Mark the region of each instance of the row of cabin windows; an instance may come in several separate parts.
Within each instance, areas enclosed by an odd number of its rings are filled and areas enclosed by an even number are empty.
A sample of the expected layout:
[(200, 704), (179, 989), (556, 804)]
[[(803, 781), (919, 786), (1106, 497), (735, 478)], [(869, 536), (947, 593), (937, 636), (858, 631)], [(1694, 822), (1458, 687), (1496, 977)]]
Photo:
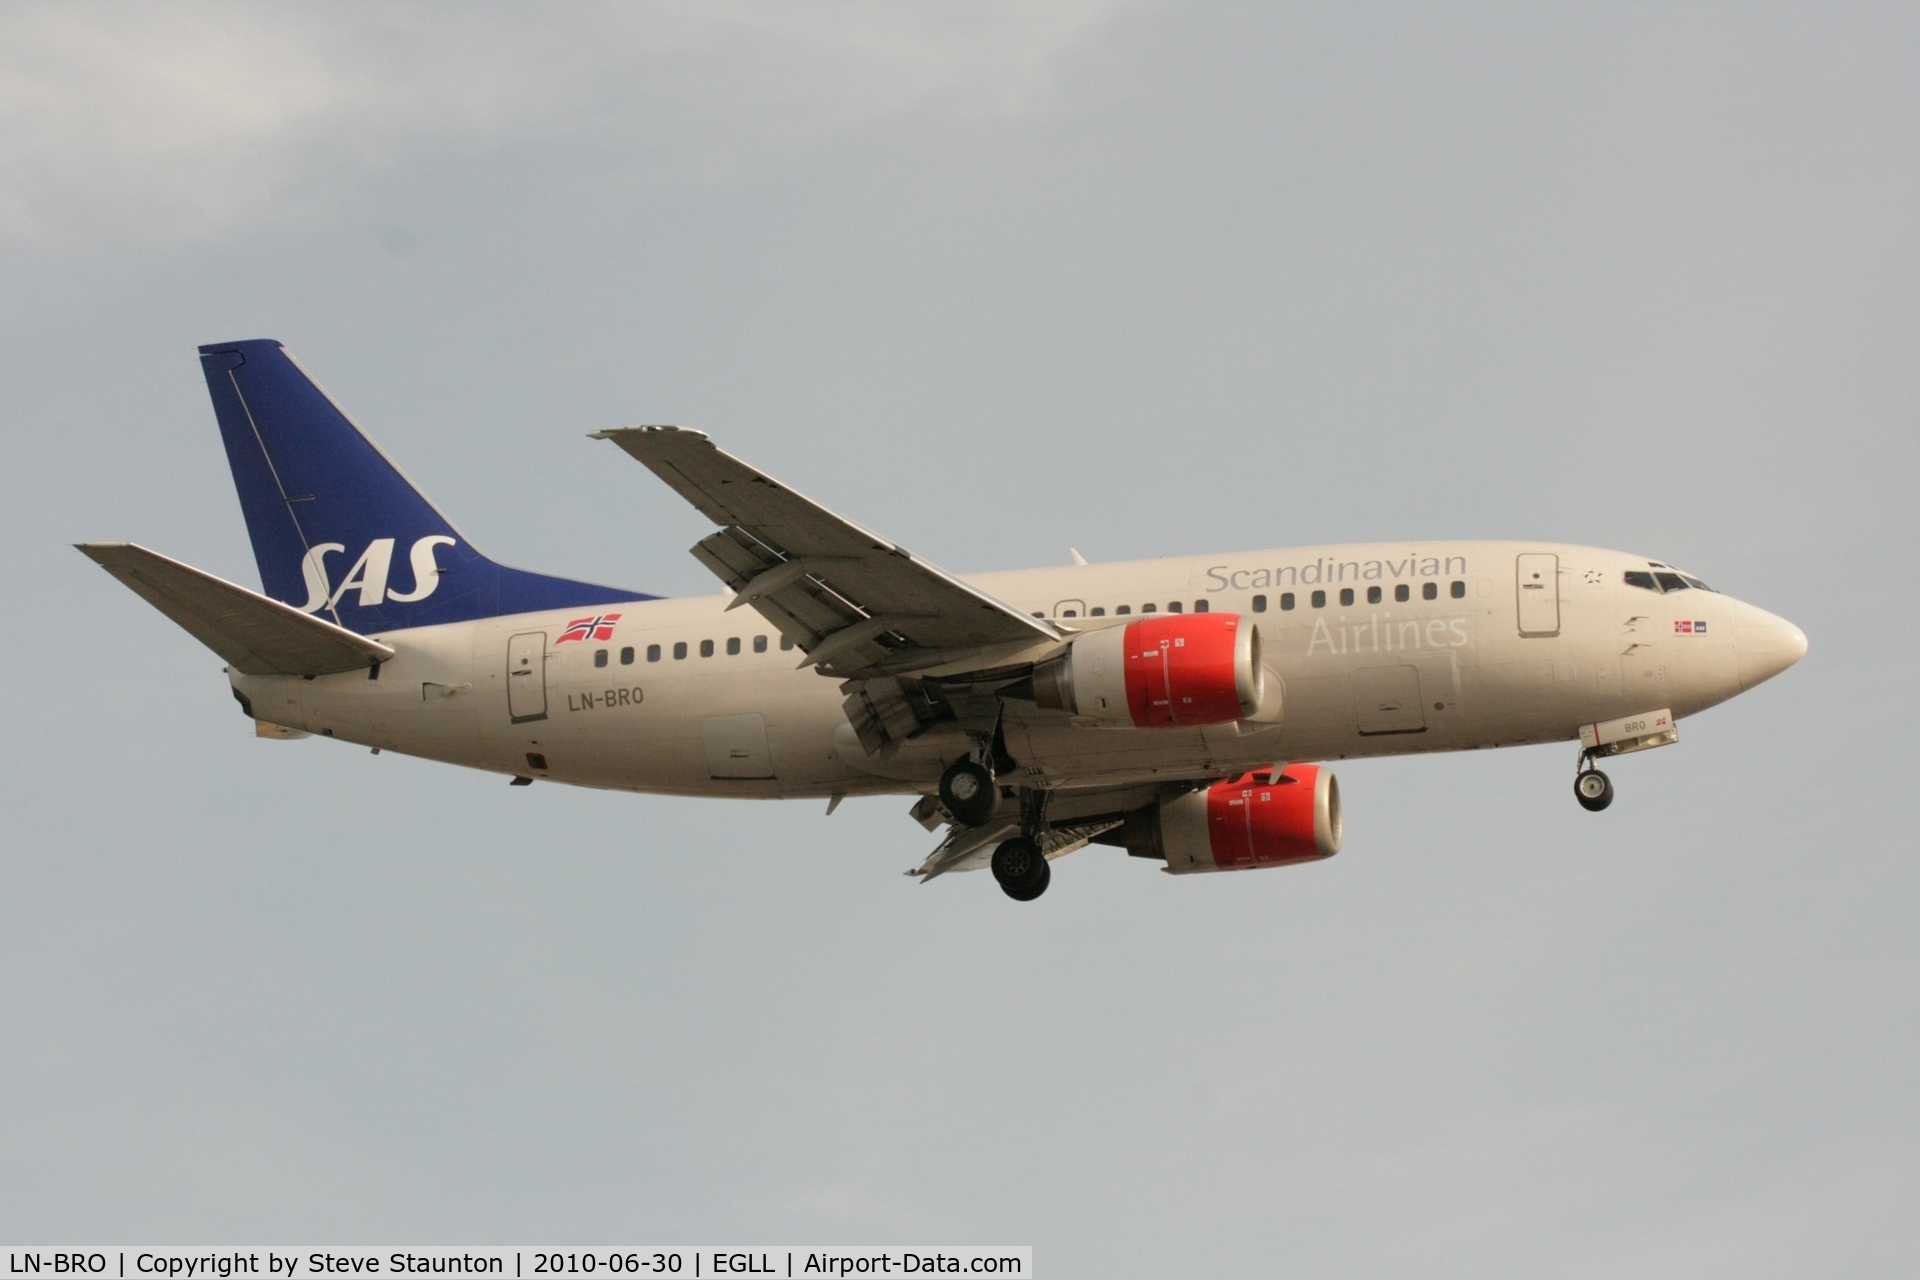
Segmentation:
[[(1403, 603), (1411, 601), (1411, 585), (1402, 583), (1393, 587), (1393, 601)], [(1384, 589), (1377, 585), (1366, 588), (1366, 602), (1370, 604), (1384, 604)], [(1430, 601), (1439, 599), (1439, 583), (1426, 581), (1421, 588), (1421, 598)], [(1251, 598), (1251, 612), (1264, 613), (1269, 609), (1269, 596), (1258, 594)], [(1356, 602), (1356, 589), (1343, 587), (1338, 594), (1340, 606), (1353, 606)], [(1288, 592), (1279, 595), (1279, 607), (1283, 612), (1296, 609), (1296, 593)], [(1450, 582), (1449, 594), (1454, 600), (1466, 597), (1466, 584), (1463, 579)], [(1311, 608), (1322, 608), (1327, 606), (1327, 591), (1315, 590), (1310, 595)], [(1202, 599), (1194, 602), (1193, 611), (1197, 613), (1210, 612), (1210, 601)], [(1171, 601), (1166, 607), (1169, 613), (1183, 613), (1183, 601)], [(1132, 605), (1120, 605), (1113, 610), (1118, 616), (1132, 613)], [(1087, 610), (1090, 616), (1105, 616), (1106, 608), (1097, 606)], [(1142, 606), (1141, 613), (1150, 614), (1157, 611), (1158, 605), (1150, 603)], [(1062, 616), (1077, 617), (1077, 611), (1067, 609)], [(1042, 613), (1036, 612), (1032, 616), (1043, 617)]]
[[(1400, 603), (1411, 601), (1411, 585), (1402, 583), (1393, 587), (1393, 601)], [(1376, 585), (1366, 588), (1366, 602), (1371, 605), (1384, 603), (1384, 588)], [(1421, 599), (1432, 601), (1439, 598), (1439, 583), (1426, 581), (1421, 588)], [(1337, 593), (1340, 606), (1353, 606), (1356, 602), (1356, 591), (1352, 588), (1343, 588)], [(1466, 596), (1466, 583), (1462, 580), (1453, 580), (1449, 586), (1449, 597), (1460, 600)], [(1317, 609), (1327, 605), (1327, 591), (1315, 589), (1310, 596), (1310, 606)], [(1279, 606), (1282, 611), (1292, 611), (1296, 606), (1296, 595), (1289, 592), (1280, 594)], [(1265, 612), (1268, 607), (1268, 597), (1256, 594), (1252, 599), (1252, 612)]]
[[(636, 658), (636, 649), (630, 645), (619, 650), (619, 664), (632, 665)], [(672, 644), (672, 656), (676, 661), (689, 657), (689, 644), (683, 641)], [(662, 661), (663, 649), (661, 644), (646, 645), (646, 662)], [(742, 653), (741, 637), (730, 637), (725, 642), (725, 653), (731, 656)], [(699, 655), (704, 658), (715, 656), (716, 648), (715, 641), (708, 639), (699, 642)], [(752, 638), (752, 653), (765, 653), (768, 649), (768, 636), (759, 635)], [(605, 649), (594, 651), (593, 666), (604, 667), (609, 665), (610, 651)], [(794, 641), (784, 636), (779, 640), (779, 648), (783, 651), (794, 649)]]
[[(1168, 613), (1178, 614), (1185, 611), (1185, 601), (1170, 601), (1165, 607)], [(1197, 613), (1206, 613), (1210, 611), (1210, 601), (1203, 599), (1193, 602), (1193, 611)], [(1155, 603), (1147, 603), (1141, 606), (1142, 614), (1152, 614), (1158, 612), (1160, 606)], [(1119, 605), (1114, 610), (1115, 615), (1130, 615), (1133, 611), (1132, 605)], [(1088, 609), (1089, 616), (1105, 616), (1107, 611), (1104, 606), (1096, 606)], [(1078, 617), (1078, 611), (1073, 609), (1063, 610), (1062, 617)], [(1031, 616), (1042, 618), (1046, 614), (1035, 610)]]
[[(1252, 612), (1261, 613), (1268, 611), (1269, 597), (1260, 593), (1251, 597)], [(1282, 611), (1290, 611), (1296, 608), (1296, 595), (1290, 592), (1279, 595), (1279, 606)], [(1327, 603), (1327, 592), (1315, 589), (1310, 596), (1311, 608), (1324, 608)], [(676, 661), (688, 658), (689, 646), (685, 641), (672, 644), (672, 656)], [(1366, 600), (1370, 604), (1383, 603), (1383, 590), (1379, 585), (1367, 588)], [(637, 651), (629, 645), (618, 652), (620, 665), (632, 665)], [(646, 662), (659, 662), (662, 658), (662, 645), (651, 644), (646, 647)], [(1343, 588), (1339, 593), (1339, 604), (1351, 607), (1356, 601), (1355, 589)], [(724, 644), (729, 656), (742, 653), (741, 637), (729, 637)], [(609, 666), (610, 651), (601, 649), (594, 652), (593, 665), (598, 668)], [(699, 642), (699, 655), (704, 658), (715, 656), (715, 641), (707, 639)], [(1407, 602), (1411, 598), (1409, 584), (1399, 584), (1394, 589), (1394, 601)], [(1422, 586), (1422, 599), (1438, 599), (1438, 584), (1429, 581)], [(753, 636), (752, 651), (761, 654), (768, 650), (768, 636)], [(1450, 595), (1454, 599), (1464, 598), (1466, 593), (1464, 580), (1451, 582)], [(1166, 612), (1174, 614), (1184, 613), (1185, 602), (1176, 600), (1167, 603)], [(1194, 613), (1210, 613), (1210, 601), (1202, 599), (1193, 602)], [(1155, 614), (1160, 607), (1155, 603), (1146, 603), (1140, 607), (1143, 614)], [(782, 651), (794, 649), (794, 642), (784, 635), (778, 644)], [(1133, 610), (1131, 605), (1121, 605), (1114, 608), (1115, 615), (1130, 615)], [(1106, 616), (1105, 606), (1096, 606), (1087, 610), (1090, 616)], [(1066, 610), (1063, 617), (1077, 616), (1077, 611)], [(1044, 617), (1037, 610), (1033, 617)]]

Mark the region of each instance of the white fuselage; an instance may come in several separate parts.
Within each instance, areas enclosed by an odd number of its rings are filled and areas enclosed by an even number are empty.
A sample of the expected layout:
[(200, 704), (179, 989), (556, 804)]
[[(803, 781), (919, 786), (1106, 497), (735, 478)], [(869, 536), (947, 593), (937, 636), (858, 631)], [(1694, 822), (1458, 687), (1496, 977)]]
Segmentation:
[[(1064, 714), (1010, 701), (1003, 724), (1005, 746), (1028, 785), (1063, 787), (1202, 778), (1282, 762), (1503, 746), (1574, 739), (1581, 725), (1659, 708), (1683, 717), (1727, 699), (1791, 664), (1790, 623), (1730, 597), (1695, 588), (1666, 594), (1625, 585), (1622, 572), (1649, 564), (1625, 553), (1556, 544), (1475, 542), (1317, 547), (972, 575), (968, 581), (1021, 609), (1078, 629), (1114, 625), (1174, 609), (1241, 613), (1258, 625), (1271, 687), (1260, 721), (1167, 730), (1090, 728)], [(798, 668), (801, 658), (753, 608), (727, 609), (724, 595), (623, 604), (607, 639), (559, 640), (581, 608), (380, 634), (397, 655), (376, 670), (310, 678), (230, 675), (261, 721), (449, 763), (594, 787), (692, 795), (784, 797), (931, 792), (943, 766), (968, 750), (959, 730), (934, 728), (884, 760), (865, 753), (848, 722), (838, 681)]]

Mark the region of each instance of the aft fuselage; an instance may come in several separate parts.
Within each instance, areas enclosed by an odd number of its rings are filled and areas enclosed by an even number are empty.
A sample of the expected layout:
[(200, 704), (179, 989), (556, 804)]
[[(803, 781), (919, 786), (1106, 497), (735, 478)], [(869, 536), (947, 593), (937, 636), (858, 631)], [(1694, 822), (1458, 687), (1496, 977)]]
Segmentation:
[[(1068, 628), (1104, 627), (1167, 612), (1241, 613), (1258, 627), (1271, 690), (1261, 718), (1196, 729), (1108, 729), (1011, 701), (1002, 724), (1005, 748), (1027, 786), (1072, 786), (1208, 778), (1281, 762), (1485, 748), (1575, 739), (1581, 725), (1663, 708), (1682, 718), (1725, 700), (1792, 664), (1806, 648), (1792, 624), (1731, 597), (1703, 589), (1653, 590), (1627, 584), (1625, 573), (1649, 574), (1649, 561), (1626, 553), (1555, 544), (1474, 542), (1316, 547), (971, 575), (969, 581), (1002, 600)], [(867, 754), (848, 723), (838, 682), (807, 669), (764, 618), (720, 595), (608, 606), (617, 619), (576, 639), (582, 608), (381, 633), (397, 656), (373, 670), (309, 678), (231, 674), (231, 681), (263, 722), (438, 761), (585, 786), (671, 794), (775, 798), (931, 791), (945, 764), (967, 752), (966, 735), (935, 726), (886, 759)]]

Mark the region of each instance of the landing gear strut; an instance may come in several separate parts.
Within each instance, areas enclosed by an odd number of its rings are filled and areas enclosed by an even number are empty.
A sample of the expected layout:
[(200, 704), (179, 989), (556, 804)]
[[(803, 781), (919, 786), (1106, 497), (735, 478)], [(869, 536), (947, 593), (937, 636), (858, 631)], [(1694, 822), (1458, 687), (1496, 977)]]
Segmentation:
[(971, 759), (961, 758), (948, 767), (939, 783), (940, 800), (959, 823), (970, 828), (980, 826), (992, 817), (999, 803), (999, 793), (992, 773), (984, 766)]
[(1581, 806), (1589, 811), (1596, 812), (1603, 810), (1609, 806), (1614, 796), (1613, 785), (1606, 774), (1593, 767), (1591, 757), (1582, 756), (1583, 767), (1576, 775), (1574, 786), (1576, 797)]
[(1007, 840), (996, 849), (991, 861), (992, 872), (1006, 894), (1017, 901), (1031, 901), (1044, 893), (1050, 882), (1050, 865), (1040, 848), (1034, 841), (1023, 836)]

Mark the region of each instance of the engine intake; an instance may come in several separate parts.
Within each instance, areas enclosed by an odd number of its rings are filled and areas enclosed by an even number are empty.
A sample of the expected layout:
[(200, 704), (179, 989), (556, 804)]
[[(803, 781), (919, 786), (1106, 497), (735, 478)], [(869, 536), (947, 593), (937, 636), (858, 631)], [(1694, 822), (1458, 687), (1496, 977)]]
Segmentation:
[(1236, 721), (1254, 715), (1261, 705), (1264, 678), (1258, 627), (1238, 614), (1191, 614), (1148, 618), (1075, 636), (1063, 653), (1035, 666), (1032, 682), (1034, 701), (1040, 707), (1067, 712), (1106, 728), (1153, 728), (1195, 727)]
[(1313, 861), (1333, 856), (1341, 848), (1343, 824), (1338, 786), (1333, 772), (1314, 765), (1290, 765), (1277, 783), (1267, 783), (1268, 770), (1251, 773), (1138, 810), (1128, 816), (1121, 830), (1124, 845), (1133, 856), (1165, 858), (1168, 872), (1179, 874), (1259, 868)]

